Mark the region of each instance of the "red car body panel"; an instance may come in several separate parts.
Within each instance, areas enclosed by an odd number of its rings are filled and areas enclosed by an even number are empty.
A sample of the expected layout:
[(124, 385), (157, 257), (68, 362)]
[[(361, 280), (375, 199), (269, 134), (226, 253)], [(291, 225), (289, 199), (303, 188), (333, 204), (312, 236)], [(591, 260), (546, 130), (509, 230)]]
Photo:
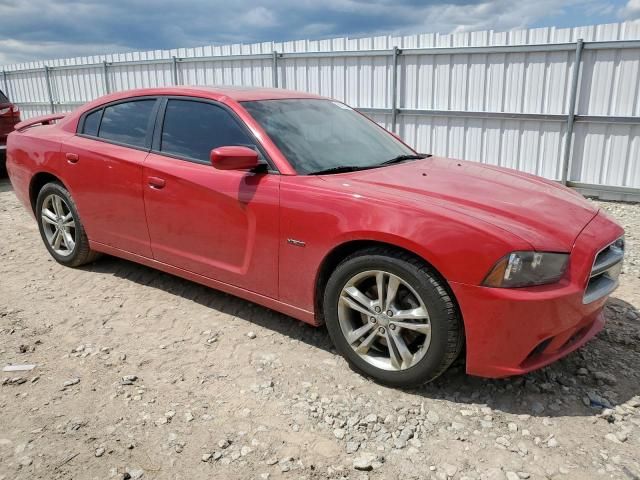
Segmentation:
[[(583, 306), (582, 300), (596, 252), (623, 235), (622, 228), (577, 194), (548, 180), (503, 168), (441, 158), (431, 158), (364, 171), (322, 176), (300, 176), (239, 101), (287, 98), (319, 98), (312, 95), (269, 89), (217, 89), (187, 87), (149, 89), (118, 93), (95, 100), (55, 124), (23, 129), (10, 136), (8, 170), (18, 198), (33, 213), (31, 188), (35, 174), (53, 174), (67, 186), (75, 200), (93, 249), (136, 261), (242, 297), (310, 323), (319, 324), (318, 287), (324, 262), (353, 242), (378, 242), (394, 245), (419, 255), (443, 276), (455, 296), (464, 320), (468, 373), (496, 378), (526, 372), (550, 363), (584, 343), (602, 328), (604, 298)], [(122, 98), (156, 95), (201, 97), (225, 104), (248, 126), (281, 175), (224, 170), (75, 135), (80, 115), (91, 108)], [(559, 283), (537, 287), (509, 289), (481, 287), (483, 279), (499, 259), (517, 249), (570, 253), (569, 269)], [(542, 341), (547, 346), (540, 355), (530, 355)]]
[[(621, 228), (600, 212), (584, 229), (573, 244), (568, 272), (559, 283), (529, 288), (504, 289), (483, 287), (455, 282), (449, 283), (465, 315), (465, 330), (467, 341), (475, 347), (468, 354), (468, 373), (484, 376), (508, 376), (533, 370), (552, 362), (581, 346), (604, 326), (602, 308), (606, 301), (606, 297), (585, 305), (582, 301), (594, 258), (594, 254), (621, 235)], [(541, 343), (550, 340), (543, 354), (532, 359), (527, 356)]]
[[(529, 244), (512, 234), (504, 231), (502, 238), (495, 235), (495, 227), (479, 220), (465, 224), (452, 218), (452, 213), (446, 206), (434, 204), (426, 210), (420, 198), (407, 199), (389, 194), (389, 199), (382, 196), (383, 189), (373, 191), (358, 186), (357, 178), (366, 171), (351, 174), (341, 174), (324, 177), (283, 177), (281, 189), (281, 239), (293, 238), (307, 242), (304, 249), (283, 245), (280, 266), (282, 300), (299, 302), (303, 308), (313, 309), (316, 284), (305, 279), (317, 276), (317, 267), (330, 251), (350, 241), (371, 241), (392, 244), (415, 253), (430, 263), (447, 279), (456, 279), (463, 282), (481, 282), (493, 264), (516, 244), (520, 250), (530, 248)], [(474, 238), (483, 245), (482, 251), (462, 262), (460, 256), (471, 250), (473, 246), (460, 241), (461, 238)], [(386, 167), (385, 170), (401, 172), (411, 164)]]
[(144, 164), (143, 184), (147, 185), (150, 177), (160, 177), (166, 181), (166, 186), (160, 188), (145, 188), (144, 194), (153, 258), (158, 261), (274, 298), (278, 298), (278, 276), (279, 196), (280, 176), (253, 174), (236, 170), (215, 170), (215, 176), (211, 166), (181, 161), (151, 153)]
[[(135, 254), (152, 257), (149, 232), (146, 219), (142, 180), (144, 164), (147, 152), (104, 142), (100, 142), (71, 134), (62, 143), (59, 162), (64, 166), (64, 183), (73, 194), (86, 231), (89, 238)], [(80, 159), (75, 163), (70, 163), (65, 157), (66, 151), (75, 154)], [(102, 186), (98, 189), (93, 182), (87, 179), (94, 179)], [(108, 189), (109, 200), (105, 202), (105, 193)]]

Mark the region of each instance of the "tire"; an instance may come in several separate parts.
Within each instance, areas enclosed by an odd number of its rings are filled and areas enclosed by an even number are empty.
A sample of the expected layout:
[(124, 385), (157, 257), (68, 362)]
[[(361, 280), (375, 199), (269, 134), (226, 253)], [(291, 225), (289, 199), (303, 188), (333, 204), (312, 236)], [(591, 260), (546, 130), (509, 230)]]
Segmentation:
[[(411, 387), (432, 381), (444, 372), (456, 360), (462, 349), (464, 342), (463, 323), (456, 304), (443, 279), (423, 262), (409, 254), (388, 247), (373, 247), (355, 253), (343, 260), (330, 277), (326, 285), (323, 304), (326, 325), (336, 348), (355, 370), (381, 383), (396, 387)], [(393, 300), (387, 311), (383, 300), (377, 296), (378, 285), (383, 285), (382, 291)], [(376, 312), (374, 305), (382, 300), (382, 312)], [(388, 347), (391, 342), (394, 346), (392, 354)], [(363, 299), (354, 289), (361, 293), (367, 293)], [(398, 288), (389, 289), (392, 282)], [(367, 318), (373, 329), (366, 324)], [(368, 301), (370, 306), (362, 308)]]
[[(99, 254), (91, 250), (87, 236), (80, 219), (75, 203), (66, 188), (58, 183), (52, 182), (44, 185), (38, 195), (36, 203), (36, 217), (42, 239), (51, 256), (60, 264), (71, 267), (77, 267), (92, 262), (98, 258)], [(55, 231), (61, 231), (61, 227), (68, 235), (56, 235)], [(59, 243), (55, 242), (59, 237)]]

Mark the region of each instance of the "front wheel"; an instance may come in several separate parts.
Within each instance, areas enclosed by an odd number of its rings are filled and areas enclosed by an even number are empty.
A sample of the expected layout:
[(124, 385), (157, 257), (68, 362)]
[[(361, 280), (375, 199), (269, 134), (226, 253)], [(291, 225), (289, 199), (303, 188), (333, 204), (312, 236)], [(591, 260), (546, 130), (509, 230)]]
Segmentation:
[(53, 258), (58, 262), (66, 266), (75, 267), (91, 262), (97, 258), (98, 254), (90, 249), (88, 239), (81, 222), (74, 202), (69, 192), (60, 183), (52, 182), (43, 186), (38, 195), (36, 203), (36, 217), (38, 221), (40, 233), (47, 249)]
[(461, 319), (457, 308), (440, 277), (422, 262), (411, 255), (388, 248), (376, 247), (359, 252), (345, 259), (332, 274), (325, 289), (324, 305), (325, 319), (329, 333), (337, 349), (355, 369), (385, 384), (405, 387), (429, 382), (444, 372), (458, 356), (462, 348), (464, 336)]

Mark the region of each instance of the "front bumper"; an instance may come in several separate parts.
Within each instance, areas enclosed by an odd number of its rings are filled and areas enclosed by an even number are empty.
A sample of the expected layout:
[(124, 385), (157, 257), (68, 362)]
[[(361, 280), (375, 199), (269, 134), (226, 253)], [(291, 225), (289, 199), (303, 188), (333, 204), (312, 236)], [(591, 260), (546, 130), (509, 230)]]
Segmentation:
[(604, 327), (603, 307), (608, 297), (603, 297), (587, 304), (583, 303), (584, 294), (596, 253), (623, 234), (622, 228), (604, 214), (600, 212), (583, 230), (575, 241), (571, 254), (568, 271), (564, 278), (556, 284), (527, 288), (506, 289), (477, 286), (451, 282), (451, 286), (460, 306), (464, 320), (467, 346), (466, 367), (468, 374), (496, 378), (523, 374), (549, 364), (573, 351), (583, 345)]

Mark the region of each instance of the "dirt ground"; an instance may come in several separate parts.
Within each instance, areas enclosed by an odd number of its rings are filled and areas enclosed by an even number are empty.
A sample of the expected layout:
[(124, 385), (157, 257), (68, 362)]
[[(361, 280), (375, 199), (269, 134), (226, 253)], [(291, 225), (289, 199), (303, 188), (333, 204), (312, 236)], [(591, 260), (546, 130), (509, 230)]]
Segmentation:
[(0, 184), (0, 366), (16, 363), (37, 365), (32, 371), (0, 374), (0, 479), (153, 479), (256, 478), (445, 479), (640, 478), (640, 205), (602, 203), (627, 229), (628, 257), (620, 286), (606, 308), (607, 329), (580, 351), (539, 372), (506, 380), (487, 380), (465, 376), (462, 361), (433, 384), (409, 392), (382, 387), (354, 373), (332, 349), (327, 333), (234, 297), (129, 262), (108, 257), (82, 269), (67, 269), (52, 261), (41, 242), (35, 222), (17, 202), (6, 178)]

